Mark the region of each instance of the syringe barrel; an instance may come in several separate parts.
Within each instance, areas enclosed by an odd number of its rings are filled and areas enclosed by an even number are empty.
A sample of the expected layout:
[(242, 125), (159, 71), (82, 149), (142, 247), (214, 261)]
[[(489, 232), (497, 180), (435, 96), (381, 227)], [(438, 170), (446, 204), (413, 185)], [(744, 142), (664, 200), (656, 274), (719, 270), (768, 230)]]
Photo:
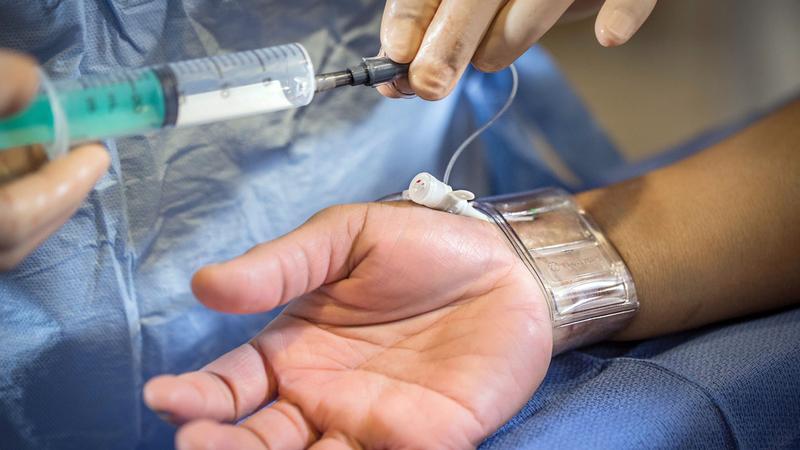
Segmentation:
[[(312, 101), (315, 90), (315, 71), (306, 50), (298, 43), (169, 64), (165, 66), (174, 76), (178, 99), (177, 116), (171, 125), (182, 126), (206, 123), (304, 106)], [(174, 93), (164, 90), (169, 103)]]
[(89, 76), (71, 80), (49, 81), (42, 75), (40, 92), (25, 109), (8, 118), (0, 119), (0, 149), (39, 144), (51, 145), (57, 139), (64, 148), (67, 144), (118, 136), (137, 134), (160, 128), (164, 125), (165, 99), (159, 78), (152, 69), (137, 69), (120, 73)]
[(36, 144), (51, 144), (57, 135), (67, 135), (70, 143), (146, 133), (164, 127), (196, 125), (303, 106), (311, 102), (315, 91), (315, 75), (313, 65), (305, 49), (299, 43), (279, 46), (108, 74), (93, 75), (77, 79), (51, 82), (24, 110), (9, 118), (0, 119), (0, 149)]

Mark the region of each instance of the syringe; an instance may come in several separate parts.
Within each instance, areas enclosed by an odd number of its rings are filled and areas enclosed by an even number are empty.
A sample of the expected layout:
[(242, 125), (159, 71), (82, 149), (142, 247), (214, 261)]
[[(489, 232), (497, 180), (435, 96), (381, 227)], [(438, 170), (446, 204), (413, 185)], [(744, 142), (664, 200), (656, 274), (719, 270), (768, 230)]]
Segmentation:
[(395, 63), (387, 58), (364, 58), (361, 64), (340, 72), (316, 75), (308, 53), (301, 44), (291, 44), (108, 74), (86, 76), (74, 80), (50, 81), (41, 73), (42, 91), (24, 110), (9, 118), (0, 119), (0, 150), (34, 144), (45, 144), (49, 156), (53, 158), (67, 151), (71, 144), (114, 137), (144, 134), (158, 129), (202, 124), (309, 105), (317, 92), (348, 85), (376, 85), (394, 80), (408, 71), (408, 65)]

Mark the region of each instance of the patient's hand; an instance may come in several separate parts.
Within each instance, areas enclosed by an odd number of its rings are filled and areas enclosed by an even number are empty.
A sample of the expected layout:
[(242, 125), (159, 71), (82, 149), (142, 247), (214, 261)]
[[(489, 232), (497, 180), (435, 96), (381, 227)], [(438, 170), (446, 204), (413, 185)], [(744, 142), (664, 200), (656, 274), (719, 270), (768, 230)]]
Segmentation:
[(324, 211), (292, 233), (258, 247), (232, 261), (202, 269), (193, 280), (194, 292), (204, 304), (224, 312), (243, 313), (265, 311), (289, 302), (288, 307), (251, 342), (219, 358), (199, 372), (154, 378), (144, 388), (147, 405), (183, 425), (177, 436), (177, 448), (251, 449), (338, 448), (473, 448), (521, 408), (542, 380), (550, 359), (552, 340), (548, 310), (538, 285), (493, 224), (399, 203), (340, 206)]

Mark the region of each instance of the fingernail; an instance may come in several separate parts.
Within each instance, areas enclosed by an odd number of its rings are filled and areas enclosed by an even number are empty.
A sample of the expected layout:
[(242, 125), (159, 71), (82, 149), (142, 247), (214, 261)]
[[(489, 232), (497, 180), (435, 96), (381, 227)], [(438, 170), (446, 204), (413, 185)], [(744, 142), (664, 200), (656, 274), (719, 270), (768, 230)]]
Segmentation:
[(605, 28), (615, 39), (622, 41), (626, 41), (634, 34), (636, 27), (636, 23), (631, 15), (624, 11), (617, 9), (610, 16)]

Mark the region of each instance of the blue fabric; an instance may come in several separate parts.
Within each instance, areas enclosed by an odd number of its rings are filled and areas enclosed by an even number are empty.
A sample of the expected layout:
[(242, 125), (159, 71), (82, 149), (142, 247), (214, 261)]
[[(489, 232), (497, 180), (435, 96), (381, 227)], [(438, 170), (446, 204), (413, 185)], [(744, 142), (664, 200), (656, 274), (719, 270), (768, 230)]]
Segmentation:
[[(191, 275), (200, 265), (232, 257), (292, 229), (321, 208), (336, 203), (370, 200), (397, 190), (418, 172), (435, 166), (454, 102), (388, 101), (366, 87), (321, 95), (311, 106), (289, 112), (109, 142), (113, 167), (71, 220), (16, 269), (0, 277), (0, 448), (171, 448), (173, 430), (142, 405), (141, 385), (154, 375), (195, 369), (247, 340), (266, 324), (271, 314), (243, 317), (221, 315), (198, 305), (188, 288)], [(306, 46), (319, 70), (337, 70), (379, 50), (378, 32), (381, 6), (378, 1), (167, 1), (128, 0), (51, 2), (43, 1), (5, 2), (0, 9), (0, 45), (35, 54), (54, 78), (67, 77), (298, 41)]]
[[(349, 89), (321, 95), (308, 107), (284, 113), (109, 142), (113, 166), (72, 219), (15, 270), (0, 275), (0, 449), (171, 448), (173, 430), (143, 406), (141, 384), (154, 375), (195, 369), (250, 338), (269, 320), (271, 313), (246, 317), (219, 315), (197, 304), (187, 286), (192, 273), (201, 265), (233, 256), (289, 230), (320, 209), (334, 203), (369, 200), (401, 189), (415, 173), (437, 167), (473, 127), (490, 116), (508, 92), (508, 75), (492, 77), (472, 72), (454, 95), (442, 102), (387, 101), (368, 89)], [(336, 70), (378, 50), (378, 29), (383, 0), (292, 1), (266, 0), (77, 0), (66, 2), (0, 0), (0, 45), (35, 54), (53, 77), (69, 77), (297, 41), (307, 46), (318, 70)], [(485, 152), (470, 151), (456, 173), (471, 187), (483, 182), (484, 192), (517, 190), (539, 184), (565, 184), (575, 188), (603, 183), (609, 171), (624, 162), (540, 49), (530, 51), (519, 63), (523, 83), (520, 98), (507, 118), (482, 142)], [(545, 388), (532, 404), (543, 401), (541, 395), (567, 395), (572, 382), (553, 383), (573, 373), (585, 378), (599, 370), (601, 357), (574, 353), (557, 359)], [(513, 445), (512, 435), (538, 429), (523, 412), (517, 428), (506, 428), (487, 445)], [(586, 391), (599, 412), (615, 407), (616, 398)], [(622, 422), (645, 433), (662, 425), (629, 415)], [(712, 422), (683, 437), (700, 443), (714, 431)], [(686, 388), (687, 398), (702, 405), (700, 394)], [(632, 390), (648, 388), (631, 374)], [(536, 417), (549, 424), (546, 413), (537, 409)], [(630, 396), (631, 412), (638, 403)], [(669, 395), (674, 403), (684, 397)]]
[[(495, 193), (511, 193), (543, 186), (557, 186), (573, 191), (583, 190), (609, 184), (609, 174), (625, 166), (625, 162), (608, 136), (591, 117), (580, 98), (575, 94), (549, 57), (540, 47), (534, 47), (515, 63), (521, 81), (514, 105), (504, 118), (486, 132), (481, 139), (484, 149), (485, 165), (491, 168), (490, 190)], [(509, 71), (498, 74), (484, 74), (473, 70), (467, 75), (464, 88), (478, 123), (486, 122), (505, 102), (513, 80)]]
[[(251, 337), (268, 321), (270, 314), (248, 317), (225, 316), (205, 309), (194, 300), (187, 285), (193, 271), (205, 263), (229, 258), (295, 227), (320, 208), (336, 203), (370, 200), (401, 189), (418, 171), (434, 169), (470, 128), (452, 125), (473, 123), (469, 109), (455, 110), (464, 97), (463, 90), (444, 102), (387, 101), (369, 89), (350, 89), (322, 95), (310, 106), (286, 113), (109, 142), (114, 165), (71, 221), (12, 272), (0, 275), (0, 448), (103, 448), (170, 446), (172, 430), (142, 406), (141, 384), (154, 375), (195, 369)], [(173, 1), (139, 0), (49, 2), (43, 1), (5, 2), (0, 17), (0, 45), (35, 54), (54, 78), (62, 78), (298, 41), (307, 47), (318, 70), (336, 70), (377, 51), (382, 1), (343, 0), (338, 2), (241, 0), (221, 2), (206, 0)]]
[(482, 449), (594, 448), (605, 449), (634, 448), (800, 448), (800, 308), (766, 317), (628, 345), (608, 344), (568, 353), (555, 358), (542, 386), (519, 414), (484, 443)]

